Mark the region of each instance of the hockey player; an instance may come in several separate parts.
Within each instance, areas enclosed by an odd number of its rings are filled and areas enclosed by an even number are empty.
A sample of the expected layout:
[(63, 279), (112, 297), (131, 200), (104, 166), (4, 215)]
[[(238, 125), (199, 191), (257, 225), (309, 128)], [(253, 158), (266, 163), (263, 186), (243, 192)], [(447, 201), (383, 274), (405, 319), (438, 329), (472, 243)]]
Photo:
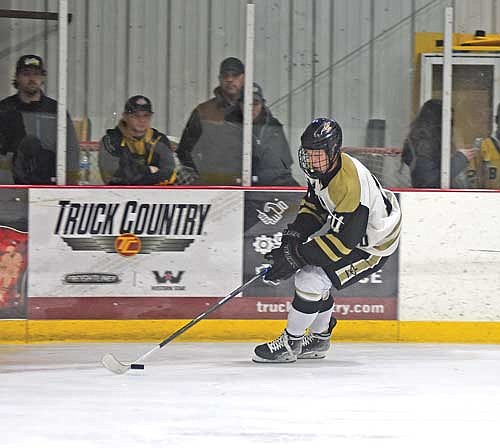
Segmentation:
[[(331, 287), (340, 290), (379, 270), (398, 246), (401, 227), (401, 212), (395, 194), (382, 188), (377, 179), (357, 160), (341, 152), (342, 132), (340, 125), (333, 119), (317, 118), (309, 124), (302, 135), (298, 156), (300, 165), (307, 178), (308, 190), (300, 205), (297, 217), (283, 232), (281, 246), (265, 256), (272, 261), (272, 267), (263, 279), (272, 282), (287, 279), (295, 274), (295, 292), (286, 327), (282, 334), (273, 341), (255, 347), (253, 361), (258, 362), (282, 363), (305, 359), (324, 358), (330, 346), (330, 338), (337, 319), (332, 315), (334, 300), (330, 293)], [(314, 236), (329, 219), (329, 227), (326, 233)]]

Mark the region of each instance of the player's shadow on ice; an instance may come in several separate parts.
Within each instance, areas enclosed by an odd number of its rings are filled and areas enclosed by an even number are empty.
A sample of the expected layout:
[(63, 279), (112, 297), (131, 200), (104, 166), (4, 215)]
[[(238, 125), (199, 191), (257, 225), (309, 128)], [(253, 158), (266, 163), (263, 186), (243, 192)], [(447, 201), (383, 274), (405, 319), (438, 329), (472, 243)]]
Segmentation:
[(340, 367), (353, 367), (362, 365), (362, 363), (355, 361), (348, 361), (332, 359), (299, 360), (292, 363), (261, 363), (253, 362), (250, 358), (249, 360), (245, 360), (229, 362), (226, 363), (227, 365), (256, 367), (269, 368), (275, 367), (284, 368), (302, 368), (306, 369), (323, 368), (327, 367), (331, 368)]

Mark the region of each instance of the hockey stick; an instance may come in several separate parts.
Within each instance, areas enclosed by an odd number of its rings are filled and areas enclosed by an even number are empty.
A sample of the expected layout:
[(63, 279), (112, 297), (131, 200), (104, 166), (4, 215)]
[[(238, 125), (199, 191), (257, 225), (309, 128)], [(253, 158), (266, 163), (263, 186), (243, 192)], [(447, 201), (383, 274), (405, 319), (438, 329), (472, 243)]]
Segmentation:
[(183, 333), (224, 304), (237, 295), (258, 279), (264, 276), (270, 269), (268, 265), (256, 275), (216, 303), (211, 306), (204, 312), (199, 315), (181, 328), (176, 331), (153, 348), (141, 356), (132, 363), (126, 363), (118, 361), (113, 354), (109, 353), (103, 356), (101, 363), (110, 371), (117, 374), (123, 374), (132, 369), (144, 369), (144, 364), (141, 363), (151, 356), (155, 352), (160, 349)]

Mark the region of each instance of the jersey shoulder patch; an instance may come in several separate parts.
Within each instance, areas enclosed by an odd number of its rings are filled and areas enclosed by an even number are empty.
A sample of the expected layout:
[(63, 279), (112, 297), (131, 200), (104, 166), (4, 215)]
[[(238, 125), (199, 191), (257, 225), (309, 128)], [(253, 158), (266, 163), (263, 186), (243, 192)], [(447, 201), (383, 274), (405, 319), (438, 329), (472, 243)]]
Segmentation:
[(350, 213), (356, 210), (360, 203), (361, 195), (361, 186), (358, 171), (353, 161), (348, 155), (341, 153), (341, 161), (342, 165), (339, 171), (330, 182), (328, 186), (328, 193), (330, 198), (335, 205), (335, 210), (340, 213)]

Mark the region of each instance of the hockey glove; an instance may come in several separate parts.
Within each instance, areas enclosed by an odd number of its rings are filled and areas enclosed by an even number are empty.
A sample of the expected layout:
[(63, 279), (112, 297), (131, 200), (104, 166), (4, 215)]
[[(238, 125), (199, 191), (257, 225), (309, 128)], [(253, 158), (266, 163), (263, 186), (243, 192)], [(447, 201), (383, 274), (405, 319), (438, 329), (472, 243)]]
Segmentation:
[(264, 276), (264, 280), (271, 282), (276, 282), (280, 280), (285, 280), (289, 278), (298, 270), (307, 264), (306, 261), (300, 253), (300, 244), (292, 242), (285, 242), (278, 248), (271, 251), (265, 258), (274, 261), (271, 270)]
[(281, 241), (282, 245), (288, 243), (297, 245), (302, 243), (306, 240), (300, 232), (287, 228), (282, 232), (282, 236)]

